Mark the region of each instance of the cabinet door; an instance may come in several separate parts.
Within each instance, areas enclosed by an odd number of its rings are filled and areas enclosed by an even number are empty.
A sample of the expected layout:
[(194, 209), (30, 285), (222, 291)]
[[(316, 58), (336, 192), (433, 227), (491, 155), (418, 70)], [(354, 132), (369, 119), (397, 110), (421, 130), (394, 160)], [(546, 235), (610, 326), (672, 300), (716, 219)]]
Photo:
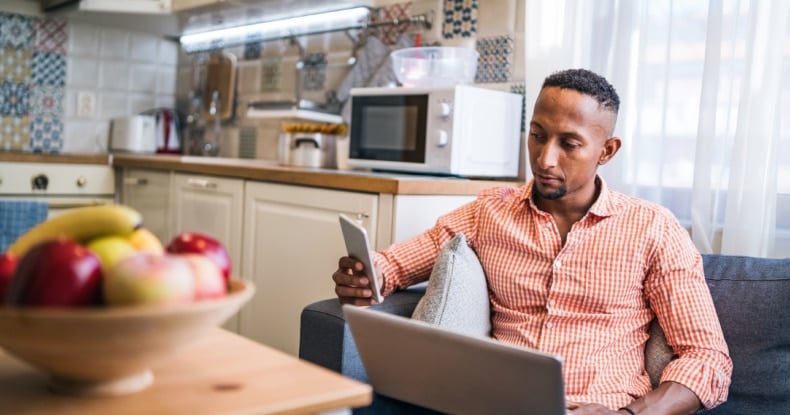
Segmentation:
[[(232, 277), (242, 279), (241, 254), (244, 180), (175, 173), (173, 190), (173, 234), (189, 231), (200, 232), (214, 237), (225, 246), (229, 253), (232, 263)], [(238, 316), (234, 316), (223, 327), (238, 333)]]
[(144, 226), (156, 235), (163, 244), (167, 244), (174, 234), (171, 225), (171, 173), (167, 171), (159, 171), (139, 169), (125, 169), (122, 174), (121, 195), (121, 203), (134, 208), (142, 214)]
[(337, 265), (338, 258), (346, 254), (337, 214), (343, 213), (359, 219), (374, 241), (377, 216), (378, 195), (372, 194), (255, 182), (247, 182), (245, 190), (245, 223), (243, 275), (253, 281), (256, 287), (256, 296), (241, 310), (240, 334), (294, 355), (298, 354), (300, 314), (303, 308), (309, 303), (334, 296), (334, 285), (331, 276)]

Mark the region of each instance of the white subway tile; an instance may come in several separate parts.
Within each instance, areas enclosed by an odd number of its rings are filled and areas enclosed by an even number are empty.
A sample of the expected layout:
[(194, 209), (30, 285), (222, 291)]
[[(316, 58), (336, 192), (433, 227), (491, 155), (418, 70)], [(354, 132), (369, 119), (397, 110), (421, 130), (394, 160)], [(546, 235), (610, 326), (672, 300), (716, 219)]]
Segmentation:
[(160, 107), (169, 108), (176, 108), (176, 101), (174, 95), (157, 95), (155, 99), (155, 107), (160, 108)]
[(98, 100), (99, 112), (98, 116), (104, 119), (109, 119), (115, 117), (131, 115), (129, 101), (126, 92), (102, 91), (99, 95)]
[(142, 64), (132, 63), (131, 68), (130, 91), (152, 93), (156, 92), (157, 72), (157, 66), (150, 64)]
[(135, 114), (147, 110), (151, 109), (156, 107), (156, 100), (153, 95), (145, 94), (135, 94), (130, 97), (130, 113)]
[(64, 118), (73, 117), (76, 115), (77, 101), (77, 91), (70, 88), (66, 88), (64, 96), (64, 100), (63, 104), (64, 108)]
[(156, 88), (156, 92), (160, 94), (174, 94), (176, 89), (176, 71), (175, 67), (165, 66), (160, 66), (157, 70)]
[(159, 39), (151, 35), (136, 33), (132, 33), (130, 36), (130, 52), (128, 57), (132, 60), (155, 63), (159, 61), (159, 54), (158, 49), (159, 43)]
[(158, 45), (159, 45), (158, 52), (158, 64), (167, 64), (176, 65), (178, 61), (179, 57), (179, 50), (180, 48), (177, 42), (161, 39), (160, 38)]
[(127, 61), (105, 61), (100, 64), (100, 79), (99, 86), (104, 89), (117, 90), (125, 91), (129, 89), (130, 81), (130, 68)]
[(99, 61), (95, 59), (84, 57), (68, 57), (67, 64), (67, 86), (88, 87), (98, 87), (99, 73)]
[(107, 151), (109, 128), (109, 122), (105, 120), (94, 121), (90, 120), (77, 120), (67, 119), (64, 123), (64, 146), (62, 150), (63, 153), (103, 153)]
[(68, 29), (68, 52), (71, 57), (76, 55), (83, 56), (99, 56), (99, 34), (100, 30), (95, 26), (77, 22), (72, 22), (67, 25)]
[(104, 29), (101, 33), (101, 56), (106, 57), (128, 58), (129, 50), (129, 32), (111, 29)]

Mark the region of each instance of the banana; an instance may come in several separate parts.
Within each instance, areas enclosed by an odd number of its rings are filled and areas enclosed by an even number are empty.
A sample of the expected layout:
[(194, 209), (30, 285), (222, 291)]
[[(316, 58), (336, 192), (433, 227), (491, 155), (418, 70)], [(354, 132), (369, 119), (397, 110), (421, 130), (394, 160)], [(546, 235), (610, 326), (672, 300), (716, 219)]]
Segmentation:
[(20, 257), (30, 248), (40, 242), (60, 237), (66, 237), (81, 243), (102, 235), (115, 235), (126, 236), (142, 225), (142, 215), (132, 208), (122, 205), (100, 205), (71, 209), (57, 216), (40, 223), (18, 238), (13, 244), (8, 247), (7, 251)]

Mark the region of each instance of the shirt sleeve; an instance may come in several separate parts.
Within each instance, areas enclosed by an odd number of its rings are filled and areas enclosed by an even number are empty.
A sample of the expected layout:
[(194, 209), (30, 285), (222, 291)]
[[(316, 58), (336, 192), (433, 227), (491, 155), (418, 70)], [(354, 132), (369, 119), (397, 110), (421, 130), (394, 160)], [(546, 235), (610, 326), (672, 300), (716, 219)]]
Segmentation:
[(464, 233), (470, 244), (474, 240), (477, 230), (477, 222), (476, 217), (481, 202), (479, 198), (440, 217), (432, 228), (408, 240), (392, 245), (388, 249), (376, 252), (373, 261), (384, 276), (384, 286), (381, 293), (386, 296), (397, 290), (405, 288), (428, 279), (442, 246), (454, 236), (459, 233)]
[(732, 363), (711, 296), (705, 278), (701, 256), (694, 246), (687, 233), (670, 214), (665, 219), (665, 230), (663, 239), (658, 243), (653, 261), (650, 265), (644, 291), (676, 356), (665, 368), (661, 377), (661, 382), (672, 381), (683, 385), (696, 394), (705, 408), (709, 409), (726, 401), (732, 373)]

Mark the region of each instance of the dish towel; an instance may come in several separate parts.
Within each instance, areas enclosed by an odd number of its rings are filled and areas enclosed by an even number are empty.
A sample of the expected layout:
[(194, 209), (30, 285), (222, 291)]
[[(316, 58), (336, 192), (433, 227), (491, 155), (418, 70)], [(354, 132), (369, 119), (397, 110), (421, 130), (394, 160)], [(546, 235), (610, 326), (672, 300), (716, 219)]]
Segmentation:
[(48, 213), (48, 203), (36, 201), (0, 201), (0, 252), (4, 252), (10, 244), (11, 244), (21, 235), (37, 224), (44, 221), (47, 217)]

